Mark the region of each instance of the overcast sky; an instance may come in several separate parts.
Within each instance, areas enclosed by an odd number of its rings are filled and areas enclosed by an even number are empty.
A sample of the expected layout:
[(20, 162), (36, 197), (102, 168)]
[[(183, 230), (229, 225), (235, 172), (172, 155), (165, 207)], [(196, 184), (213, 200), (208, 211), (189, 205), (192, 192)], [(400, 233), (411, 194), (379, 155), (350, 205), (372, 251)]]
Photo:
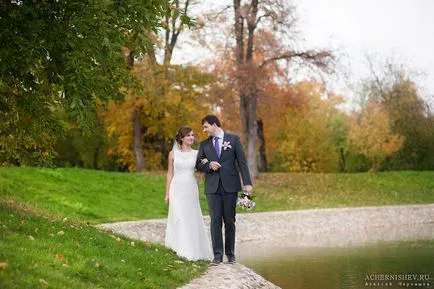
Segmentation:
[[(434, 0), (293, 0), (297, 7), (297, 14), (299, 18), (298, 26), (304, 41), (304, 46), (308, 48), (323, 47), (329, 47), (337, 49), (343, 56), (343, 62), (349, 65), (353, 82), (367, 75), (367, 65), (365, 59), (366, 54), (376, 55), (377, 59), (384, 59), (388, 57), (394, 57), (398, 62), (407, 64), (413, 70), (426, 72), (424, 76), (419, 77), (418, 82), (423, 89), (423, 96), (434, 95)], [(196, 49), (193, 62), (197, 63), (199, 54)], [(340, 90), (349, 89), (338, 84), (335, 89)], [(189, 62), (193, 59), (183, 58), (180, 62)], [(429, 102), (434, 103), (433, 96)]]
[(294, 0), (298, 8), (299, 26), (306, 43), (315, 47), (335, 47), (344, 53), (346, 59), (351, 65), (351, 71), (354, 79), (358, 79), (364, 76), (367, 68), (365, 60), (366, 53), (378, 55), (379, 59), (384, 59), (392, 56), (398, 61), (406, 64), (413, 70), (426, 72), (426, 74), (418, 79), (424, 90), (423, 95), (434, 95), (434, 0), (428, 0)]

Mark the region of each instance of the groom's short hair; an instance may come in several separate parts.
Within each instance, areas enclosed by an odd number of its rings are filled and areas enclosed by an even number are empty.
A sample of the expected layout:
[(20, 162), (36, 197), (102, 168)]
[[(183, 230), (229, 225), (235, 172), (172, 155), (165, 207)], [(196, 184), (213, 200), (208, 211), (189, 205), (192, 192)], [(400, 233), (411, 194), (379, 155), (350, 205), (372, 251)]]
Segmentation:
[(202, 120), (202, 124), (204, 124), (206, 122), (210, 124), (211, 125), (215, 124), (219, 127), (221, 127), (221, 125), (220, 121), (217, 116), (213, 115), (209, 115), (205, 116)]

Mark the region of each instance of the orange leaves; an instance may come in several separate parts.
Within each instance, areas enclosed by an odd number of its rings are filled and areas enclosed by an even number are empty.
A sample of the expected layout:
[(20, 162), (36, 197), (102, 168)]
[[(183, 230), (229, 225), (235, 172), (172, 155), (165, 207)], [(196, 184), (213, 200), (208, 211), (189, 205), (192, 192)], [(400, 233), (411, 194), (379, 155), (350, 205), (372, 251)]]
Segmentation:
[(63, 263), (67, 264), (68, 263), (65, 258), (63, 254), (59, 253), (56, 254), (56, 259), (62, 262)]

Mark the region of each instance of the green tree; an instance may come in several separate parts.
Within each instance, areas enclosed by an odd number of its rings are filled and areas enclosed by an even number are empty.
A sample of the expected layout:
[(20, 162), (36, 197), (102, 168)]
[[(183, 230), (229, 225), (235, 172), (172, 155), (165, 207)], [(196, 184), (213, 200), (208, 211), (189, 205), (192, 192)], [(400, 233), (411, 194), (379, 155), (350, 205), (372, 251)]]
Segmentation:
[(409, 71), (409, 69), (402, 65), (398, 65), (391, 60), (387, 60), (385, 63), (374, 63), (374, 59), (368, 59), (370, 64), (371, 74), (370, 78), (364, 83), (364, 93), (367, 97), (368, 102), (376, 102), (381, 104), (390, 116), (391, 124), (391, 129), (395, 132), (405, 137), (404, 147), (396, 153), (387, 158), (384, 165), (389, 169), (434, 169), (434, 131), (433, 114), (427, 103), (422, 97), (415, 81), (414, 82), (415, 75)]
[(58, 112), (63, 111), (81, 127), (85, 127), (89, 115), (95, 114), (97, 99), (103, 104), (110, 99), (119, 99), (123, 96), (119, 88), (128, 86), (131, 79), (124, 56), (121, 52), (122, 46), (128, 42), (128, 32), (139, 28), (153, 30), (158, 27), (160, 16), (167, 6), (167, 0), (155, 0), (141, 1), (137, 0), (123, 1), (94, 0), (80, 1), (34, 1), (0, 1), (0, 82), (0, 159), (2, 163), (17, 164), (47, 164), (51, 162), (56, 137), (64, 131), (65, 122), (58, 118)]

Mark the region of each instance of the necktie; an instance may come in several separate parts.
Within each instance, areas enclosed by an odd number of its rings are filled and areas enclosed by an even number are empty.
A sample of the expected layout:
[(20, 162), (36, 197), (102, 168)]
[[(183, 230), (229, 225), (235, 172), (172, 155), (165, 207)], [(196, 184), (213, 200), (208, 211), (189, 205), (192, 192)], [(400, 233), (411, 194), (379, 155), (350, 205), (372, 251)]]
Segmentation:
[(218, 157), (219, 159), (220, 157), (220, 148), (218, 140), (219, 140), (219, 137), (215, 137), (214, 140), (214, 146), (216, 153)]

